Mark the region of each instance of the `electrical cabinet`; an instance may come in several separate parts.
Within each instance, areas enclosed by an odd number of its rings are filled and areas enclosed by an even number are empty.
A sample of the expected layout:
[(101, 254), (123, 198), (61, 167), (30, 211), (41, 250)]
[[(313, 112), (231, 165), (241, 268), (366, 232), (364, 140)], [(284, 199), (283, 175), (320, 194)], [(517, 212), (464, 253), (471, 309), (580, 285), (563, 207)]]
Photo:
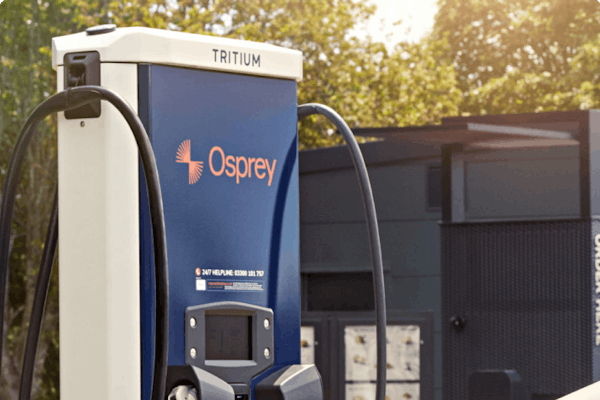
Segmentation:
[[(327, 400), (371, 400), (375, 399), (376, 377), (376, 337), (375, 314), (367, 312), (303, 312), (302, 317), (301, 342), (301, 360), (303, 364), (315, 363), (322, 374), (325, 394)], [(386, 399), (433, 399), (433, 311), (403, 311), (393, 310), (388, 312), (387, 337), (387, 379)]]

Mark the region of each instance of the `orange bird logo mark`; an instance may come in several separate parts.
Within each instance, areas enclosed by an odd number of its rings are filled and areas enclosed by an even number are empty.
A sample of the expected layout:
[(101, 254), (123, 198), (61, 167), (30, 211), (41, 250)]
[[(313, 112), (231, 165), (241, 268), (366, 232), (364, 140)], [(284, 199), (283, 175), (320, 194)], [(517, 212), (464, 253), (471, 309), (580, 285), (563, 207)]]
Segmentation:
[(179, 147), (177, 152), (176, 161), (178, 163), (187, 163), (189, 167), (189, 184), (191, 185), (197, 182), (202, 174), (203, 166), (203, 161), (191, 161), (191, 140), (184, 140)]

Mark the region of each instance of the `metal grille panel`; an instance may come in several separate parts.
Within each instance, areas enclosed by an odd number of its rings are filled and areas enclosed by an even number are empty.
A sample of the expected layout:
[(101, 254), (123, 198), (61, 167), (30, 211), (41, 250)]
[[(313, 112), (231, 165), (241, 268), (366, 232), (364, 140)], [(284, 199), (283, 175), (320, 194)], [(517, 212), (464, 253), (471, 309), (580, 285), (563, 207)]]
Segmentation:
[[(445, 224), (441, 226), (442, 240), (443, 385), (444, 399), (467, 399), (467, 379), (473, 371), (489, 369), (514, 369), (521, 375), (529, 396), (545, 394), (565, 394), (591, 383), (592, 377), (592, 283), (590, 279), (591, 251), (591, 222), (587, 220), (543, 221)], [(457, 315), (466, 320), (465, 328), (461, 331), (454, 330), (448, 322)]]

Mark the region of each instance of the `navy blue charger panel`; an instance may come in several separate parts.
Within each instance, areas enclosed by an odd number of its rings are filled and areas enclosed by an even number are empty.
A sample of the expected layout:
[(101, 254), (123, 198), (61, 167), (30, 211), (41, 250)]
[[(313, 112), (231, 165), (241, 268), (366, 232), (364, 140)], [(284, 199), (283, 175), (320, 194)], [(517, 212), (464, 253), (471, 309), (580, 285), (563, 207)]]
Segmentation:
[[(271, 308), (274, 312), (275, 364), (253, 380), (252, 387), (266, 375), (283, 365), (300, 364), (299, 214), (297, 136), (297, 102), (295, 81), (155, 65), (139, 65), (139, 114), (151, 138), (157, 161), (163, 195), (168, 247), (170, 300), (169, 323), (169, 365), (185, 365), (184, 311), (189, 306), (222, 301), (237, 301)], [(146, 189), (142, 177), (140, 182), (142, 359), (142, 398), (149, 398), (154, 356), (154, 277), (149, 215)]]

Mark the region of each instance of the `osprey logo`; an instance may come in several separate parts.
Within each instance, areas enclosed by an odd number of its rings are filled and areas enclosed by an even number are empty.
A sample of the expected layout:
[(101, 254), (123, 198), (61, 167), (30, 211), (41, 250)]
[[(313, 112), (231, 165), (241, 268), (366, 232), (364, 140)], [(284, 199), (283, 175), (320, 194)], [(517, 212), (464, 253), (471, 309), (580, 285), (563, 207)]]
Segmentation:
[(191, 185), (197, 182), (202, 174), (203, 166), (203, 161), (191, 161), (191, 140), (186, 140), (181, 143), (177, 152), (176, 163), (187, 163), (189, 172), (189, 184)]
[[(210, 151), (208, 157), (208, 162), (210, 170), (214, 176), (219, 177), (224, 175), (231, 178), (235, 178), (236, 184), (240, 184), (242, 179), (253, 178), (260, 180), (265, 179), (267, 186), (271, 186), (274, 176), (277, 159), (270, 160), (266, 158), (226, 155), (223, 149), (218, 146), (214, 146)], [(203, 161), (191, 161), (191, 140), (183, 140), (179, 147), (176, 156), (176, 163), (188, 163), (189, 184), (191, 185), (196, 183), (202, 175), (203, 167)]]

